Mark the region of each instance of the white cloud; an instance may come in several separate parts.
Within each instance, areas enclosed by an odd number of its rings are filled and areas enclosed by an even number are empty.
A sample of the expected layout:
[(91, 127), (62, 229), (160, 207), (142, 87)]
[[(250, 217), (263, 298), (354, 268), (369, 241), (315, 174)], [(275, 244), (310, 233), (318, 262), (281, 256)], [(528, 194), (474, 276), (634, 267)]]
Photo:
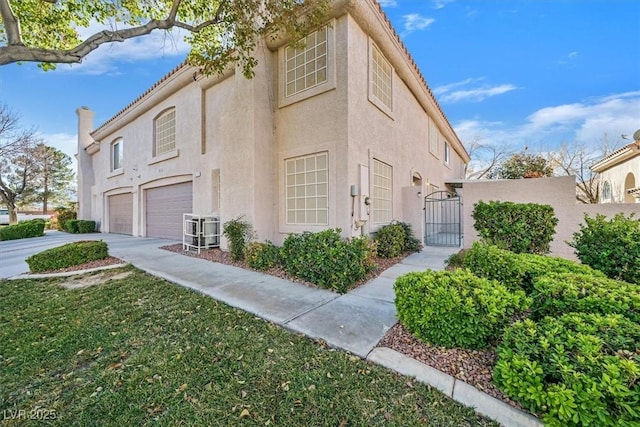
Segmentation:
[(422, 30), (426, 28), (434, 22), (436, 19), (424, 17), (418, 14), (412, 14), (403, 15), (404, 25), (404, 30), (401, 36), (405, 36), (417, 30)]
[(610, 145), (619, 146), (626, 144), (620, 134), (632, 134), (640, 125), (640, 90), (585, 100), (579, 102), (542, 108), (529, 115), (520, 123), (487, 122), (476, 118), (461, 121), (453, 126), (462, 142), (469, 142), (478, 138), (496, 143), (506, 143), (519, 150), (526, 146), (552, 150), (565, 142), (575, 142), (596, 148), (602, 145), (605, 135)]
[(573, 64), (577, 61), (579, 57), (579, 53), (575, 51), (573, 51), (565, 56), (553, 62), (560, 65), (569, 65)]
[(378, 3), (383, 7), (396, 7), (397, 5), (397, 1), (395, 0), (378, 0)]
[(466, 87), (484, 80), (484, 78), (469, 78), (462, 81), (440, 86), (434, 89), (434, 93), (438, 95), (440, 100), (444, 103), (452, 103), (464, 101), (480, 102), (488, 98), (506, 93), (517, 89), (517, 86), (510, 84), (490, 85), (484, 84), (477, 87)]
[(433, 0), (434, 7), (437, 9), (439, 9), (443, 8), (450, 3), (454, 2), (456, 0)]
[[(180, 30), (173, 30), (169, 32), (157, 30), (147, 35), (134, 38), (119, 42), (104, 44), (84, 58), (83, 63), (66, 66), (59, 64), (58, 69), (62, 71), (73, 72), (78, 72), (95, 75), (106, 74), (120, 74), (118, 63), (123, 62), (129, 63), (170, 56), (185, 56), (189, 49), (189, 45), (183, 40), (184, 36)], [(86, 39), (91, 35), (108, 27), (94, 23), (90, 27), (78, 29), (82, 39)]]

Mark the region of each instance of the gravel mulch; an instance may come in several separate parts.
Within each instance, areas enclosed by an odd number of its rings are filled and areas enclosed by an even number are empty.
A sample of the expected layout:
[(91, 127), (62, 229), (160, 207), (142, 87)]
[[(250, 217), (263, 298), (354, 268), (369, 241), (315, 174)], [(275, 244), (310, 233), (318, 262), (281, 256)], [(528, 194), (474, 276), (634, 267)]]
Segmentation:
[(57, 273), (70, 272), (101, 267), (114, 265), (121, 264), (125, 265), (126, 262), (118, 258), (111, 256), (104, 259), (92, 261), (85, 263), (65, 268), (45, 271), (39, 272), (36, 274), (46, 274)]
[[(492, 373), (496, 358), (495, 352), (491, 350), (483, 350), (449, 349), (426, 344), (418, 340), (402, 324), (398, 323), (392, 327), (378, 344), (378, 347), (387, 347), (428, 365), (467, 383), (488, 394), (514, 407), (523, 410), (522, 406), (502, 394), (492, 382)], [(160, 248), (170, 251), (211, 261), (247, 269), (251, 269), (245, 262), (232, 261), (230, 253), (217, 249), (204, 250), (199, 253), (191, 251), (184, 251), (182, 244), (175, 244)], [(375, 258), (377, 269), (350, 289), (352, 290), (376, 277), (388, 268), (402, 261), (408, 254), (401, 257), (391, 259)], [(316, 287), (316, 285), (291, 276), (281, 268), (273, 268), (262, 272), (308, 286)]]

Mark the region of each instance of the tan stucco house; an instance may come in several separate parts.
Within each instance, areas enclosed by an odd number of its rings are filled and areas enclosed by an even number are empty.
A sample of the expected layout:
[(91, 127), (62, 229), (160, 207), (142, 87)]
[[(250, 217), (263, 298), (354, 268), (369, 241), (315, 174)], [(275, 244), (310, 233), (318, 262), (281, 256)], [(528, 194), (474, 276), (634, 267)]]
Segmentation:
[[(595, 164), (590, 168), (599, 174), (600, 190), (600, 203), (640, 203), (640, 140), (637, 140), (615, 151)], [(634, 134), (640, 139), (640, 130)]]
[(78, 173), (79, 217), (101, 221), (101, 231), (181, 240), (182, 236), (182, 213), (216, 214), (223, 223), (242, 214), (253, 226), (259, 239), (281, 243), (289, 233), (340, 227), (344, 236), (368, 234), (395, 219), (412, 223), (418, 235), (423, 234), (423, 204), (426, 193), (447, 188), (445, 182), (463, 177), (469, 157), (421, 74), (379, 5), (373, 0), (336, 0), (329, 23), (308, 36), (304, 47), (294, 49), (282, 41), (263, 41), (256, 50), (257, 66), (253, 80), (232, 69), (221, 75), (206, 77), (190, 66), (180, 65), (109, 120), (93, 130), (93, 112), (85, 107), (79, 109)]

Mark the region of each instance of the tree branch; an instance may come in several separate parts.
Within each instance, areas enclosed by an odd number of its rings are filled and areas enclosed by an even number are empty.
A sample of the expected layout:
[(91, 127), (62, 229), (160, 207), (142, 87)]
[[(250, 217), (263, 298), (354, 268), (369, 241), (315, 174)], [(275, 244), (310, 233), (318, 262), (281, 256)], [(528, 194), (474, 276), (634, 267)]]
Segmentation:
[(0, 0), (0, 14), (4, 25), (7, 38), (8, 46), (23, 46), (20, 24), (14, 13), (8, 0)]

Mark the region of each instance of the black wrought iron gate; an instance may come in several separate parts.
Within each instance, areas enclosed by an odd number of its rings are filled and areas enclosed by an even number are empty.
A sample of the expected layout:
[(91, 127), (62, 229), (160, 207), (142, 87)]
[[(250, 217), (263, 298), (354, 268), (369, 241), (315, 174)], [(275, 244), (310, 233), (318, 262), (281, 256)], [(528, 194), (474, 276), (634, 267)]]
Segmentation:
[(425, 230), (424, 243), (428, 246), (460, 246), (462, 242), (461, 201), (461, 197), (454, 193), (446, 191), (437, 191), (426, 196), (424, 208), (425, 214)]

